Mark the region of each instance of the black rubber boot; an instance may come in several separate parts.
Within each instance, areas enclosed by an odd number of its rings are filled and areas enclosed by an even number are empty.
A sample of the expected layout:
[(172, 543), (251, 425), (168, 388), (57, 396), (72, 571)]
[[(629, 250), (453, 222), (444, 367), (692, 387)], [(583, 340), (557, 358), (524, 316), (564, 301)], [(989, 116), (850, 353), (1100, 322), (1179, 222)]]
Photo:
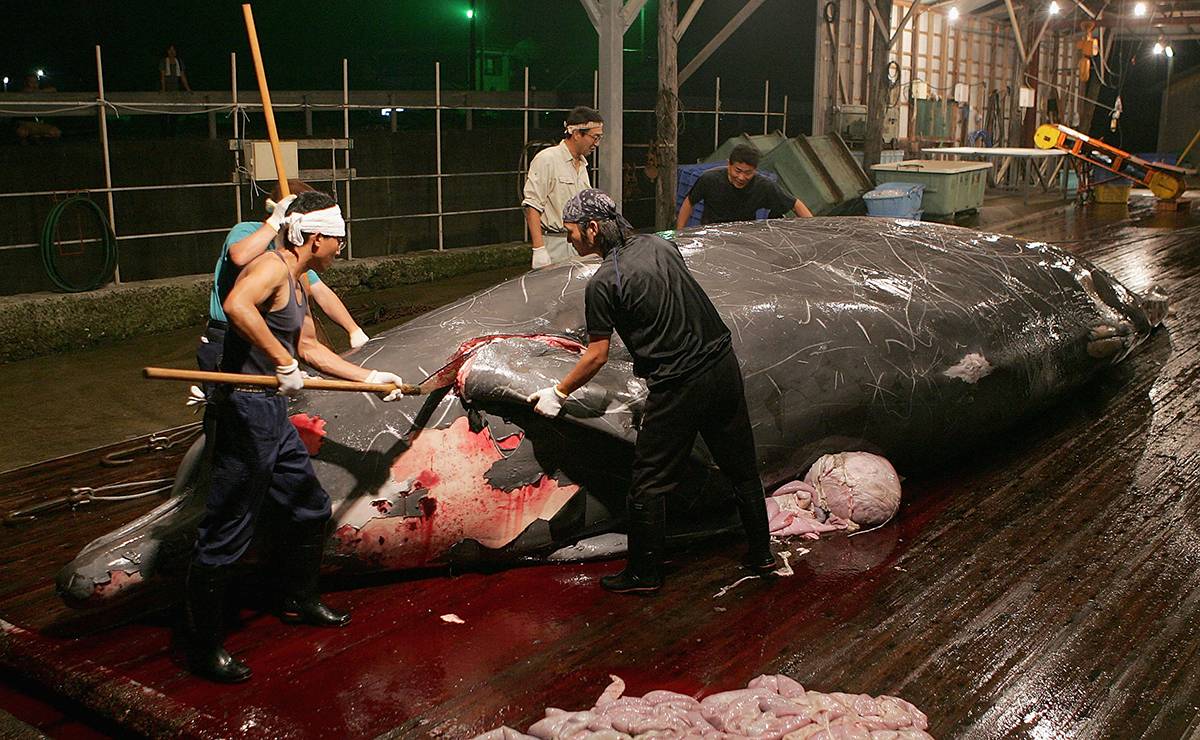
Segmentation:
[(652, 593), (658, 591), (663, 585), (662, 563), (665, 544), (665, 500), (661, 498), (649, 503), (629, 502), (628, 547), (627, 567), (619, 573), (601, 578), (602, 588), (617, 593)]
[(342, 627), (350, 621), (350, 613), (334, 611), (319, 600), (318, 582), (325, 541), (325, 521), (299, 523), (291, 523), (283, 548), (283, 558), (280, 564), (282, 575), (282, 600), (279, 618), (286, 623), (330, 627)]
[(744, 564), (756, 574), (765, 575), (779, 568), (776, 559), (771, 549), (769, 519), (765, 503), (765, 493), (760, 481), (750, 481), (735, 488), (735, 499), (748, 542), (748, 553)]
[(188, 667), (194, 674), (221, 683), (238, 683), (250, 679), (251, 669), (228, 653), (223, 646), (223, 632), (225, 597), (230, 576), (230, 566), (204, 566), (192, 562), (188, 571), (186, 591), (186, 610), (188, 630)]

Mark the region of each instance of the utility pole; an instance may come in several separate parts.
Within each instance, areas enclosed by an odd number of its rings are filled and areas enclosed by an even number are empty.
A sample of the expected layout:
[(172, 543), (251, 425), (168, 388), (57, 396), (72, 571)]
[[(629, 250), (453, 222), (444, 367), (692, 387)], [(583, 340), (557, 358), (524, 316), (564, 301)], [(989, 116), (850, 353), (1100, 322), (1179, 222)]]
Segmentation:
[(658, 35), (658, 94), (656, 106), (656, 120), (658, 176), (656, 183), (656, 213), (655, 224), (657, 229), (670, 229), (674, 222), (676, 198), (676, 172), (678, 161), (678, 70), (676, 29), (677, 25), (677, 0), (659, 0), (658, 17), (659, 24)]
[(1023, 141), (1024, 119), (1020, 105), (1020, 90), (1024, 83), (1027, 65), (1032, 55), (1025, 47), (1026, 39), (1033, 37), (1023, 31), (1031, 24), (1033, 17), (1033, 10), (1027, 2), (1020, 7), (1021, 19), (1017, 18), (1017, 9), (1011, 0), (1005, 0), (1015, 41), (1012, 64), (1012, 77), (1010, 82), (1009, 119), (1005, 147), (1021, 147), (1027, 144)]

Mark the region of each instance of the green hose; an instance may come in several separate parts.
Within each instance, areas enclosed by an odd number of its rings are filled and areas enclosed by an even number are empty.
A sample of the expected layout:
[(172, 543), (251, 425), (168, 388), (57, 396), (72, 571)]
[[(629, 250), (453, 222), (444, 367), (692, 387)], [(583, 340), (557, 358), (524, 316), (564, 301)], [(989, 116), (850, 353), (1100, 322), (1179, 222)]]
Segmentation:
[[(96, 289), (107, 282), (115, 270), (117, 255), (117, 241), (100, 206), (85, 196), (75, 196), (55, 205), (50, 212), (43, 227), (40, 243), (42, 260), (47, 274), (57, 287), (66, 292), (84, 292)], [(55, 252), (55, 238), (59, 222), (64, 212), (73, 205), (78, 205), (93, 213), (102, 233), (102, 242), (104, 250), (104, 264), (100, 271), (83, 285), (75, 285), (66, 280), (58, 270)]]

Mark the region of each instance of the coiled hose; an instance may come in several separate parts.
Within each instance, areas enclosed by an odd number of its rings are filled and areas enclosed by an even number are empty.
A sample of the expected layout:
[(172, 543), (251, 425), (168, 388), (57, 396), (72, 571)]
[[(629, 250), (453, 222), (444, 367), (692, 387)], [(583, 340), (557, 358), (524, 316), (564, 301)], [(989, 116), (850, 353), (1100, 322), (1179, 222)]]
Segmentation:
[[(66, 292), (84, 292), (93, 290), (105, 284), (114, 273), (117, 257), (117, 244), (115, 235), (112, 231), (100, 206), (85, 196), (76, 196), (56, 204), (48, 215), (43, 228), (40, 243), (42, 261), (47, 274), (56, 286)], [(55, 237), (62, 215), (73, 206), (78, 206), (94, 215), (102, 233), (101, 241), (104, 252), (104, 261), (101, 270), (82, 285), (71, 284), (58, 270), (55, 247), (56, 243)]]

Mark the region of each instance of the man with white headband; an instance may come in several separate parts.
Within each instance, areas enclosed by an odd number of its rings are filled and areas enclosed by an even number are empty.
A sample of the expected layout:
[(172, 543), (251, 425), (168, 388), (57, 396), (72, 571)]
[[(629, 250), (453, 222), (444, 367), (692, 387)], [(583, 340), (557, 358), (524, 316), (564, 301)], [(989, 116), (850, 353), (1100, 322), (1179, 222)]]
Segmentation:
[[(197, 347), (197, 364), (201, 370), (213, 371), (218, 369), (228, 322), (222, 306), (241, 269), (265, 251), (273, 249), (276, 236), (285, 217), (286, 208), (296, 196), (282, 198), (277, 191), (267, 202), (268, 218), (264, 221), (246, 221), (236, 224), (227, 234), (213, 272), (213, 286), (210, 292), (209, 319)], [(351, 349), (356, 349), (367, 343), (370, 339), (354, 320), (338, 296), (320, 278), (313, 269), (306, 273), (308, 291), (322, 311), (347, 332)], [(290, 191), (295, 194), (314, 190), (307, 183), (294, 179), (288, 181)]]
[(304, 385), (297, 358), (325, 374), (355, 381), (392, 384), (397, 387), (382, 400), (399, 399), (401, 379), (395, 374), (362, 368), (345, 360), (317, 341), (306, 294), (300, 283), (306, 270), (327, 268), (344, 245), (345, 223), (337, 204), (325, 193), (312, 191), (299, 194), (289, 205), (280, 226), (283, 245), (256, 258), (241, 273), (222, 305), (230, 323), (221, 364), (223, 372), (276, 376), (279, 390), (251, 386), (219, 385), (208, 410), (213, 422), (211, 485), (187, 578), (188, 655), (191, 671), (212, 680), (229, 683), (247, 680), (251, 670), (223, 649), (224, 596), (233, 564), (243, 555), (253, 536), (258, 512), (268, 498), (291, 518), (279, 538), (279, 552), (273, 557), (281, 597), (280, 617), (286, 622), (338, 627), (347, 623), (350, 615), (327, 608), (318, 598), (317, 581), (331, 508), (329, 497), (315, 476), (308, 453), (289, 417), (286, 396), (299, 392)]
[(562, 218), (562, 209), (565, 203), (578, 193), (591, 187), (586, 158), (599, 144), (603, 136), (603, 119), (598, 111), (584, 106), (579, 106), (570, 111), (564, 123), (564, 139), (558, 145), (538, 152), (530, 163), (522, 201), (533, 247), (531, 265), (535, 269), (570, 260), (579, 256), (568, 241)]

